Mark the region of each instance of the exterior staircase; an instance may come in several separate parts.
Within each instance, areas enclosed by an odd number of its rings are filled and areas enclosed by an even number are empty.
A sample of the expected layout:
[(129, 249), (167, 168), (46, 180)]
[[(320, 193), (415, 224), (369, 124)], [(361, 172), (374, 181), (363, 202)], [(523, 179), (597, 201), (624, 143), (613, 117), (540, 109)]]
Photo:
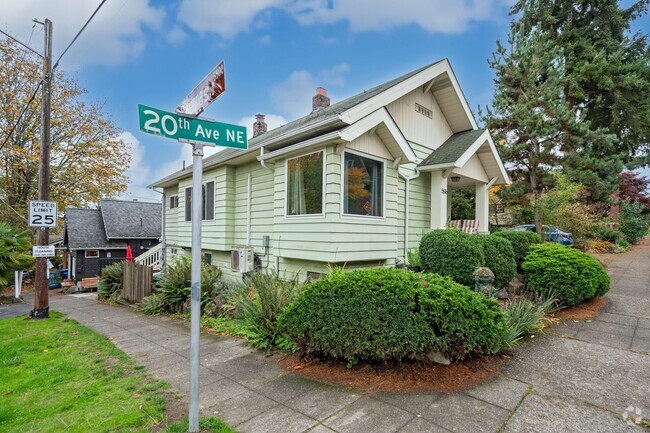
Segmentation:
[(161, 270), (163, 265), (163, 254), (162, 243), (161, 243), (150, 249), (144, 253), (134, 258), (134, 262), (144, 265), (152, 267), (156, 271)]

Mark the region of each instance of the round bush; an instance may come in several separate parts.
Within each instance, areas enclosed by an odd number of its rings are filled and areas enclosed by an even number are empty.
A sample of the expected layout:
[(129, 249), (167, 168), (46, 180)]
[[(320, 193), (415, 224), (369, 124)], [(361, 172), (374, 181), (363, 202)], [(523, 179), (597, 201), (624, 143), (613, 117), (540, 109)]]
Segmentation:
[(484, 266), (490, 268), (495, 275), (494, 287), (499, 288), (503, 287), (513, 279), (516, 273), (516, 264), (512, 244), (507, 240), (502, 237), (491, 235), (475, 235), (471, 238), (482, 247), (484, 258)]
[(420, 253), (421, 266), (423, 271), (451, 277), (456, 282), (470, 287), (474, 287), (474, 280), (472, 275), (476, 267), (482, 266), (484, 262), (484, 257), (482, 249), (477, 243), (472, 240), (473, 235), (450, 229), (451, 230), (434, 230), (424, 235), (421, 240), (419, 249)]
[(452, 360), (460, 360), (471, 356), (498, 352), (504, 345), (506, 330), (506, 319), (496, 301), (471, 291), (447, 278), (432, 274), (421, 274), (394, 268), (371, 268), (348, 272), (334, 271), (326, 278), (313, 283), (284, 311), (279, 320), (279, 329), (307, 354), (317, 354), (345, 360), (352, 365), (360, 360), (385, 361), (420, 357), (432, 351), (438, 351)]
[(526, 231), (513, 231), (507, 230), (494, 233), (494, 236), (498, 236), (507, 239), (512, 245), (515, 260), (518, 267), (521, 267), (531, 246), (537, 244), (541, 244), (542, 240), (540, 235), (534, 232)]
[(573, 248), (549, 242), (539, 245), (533, 245), (527, 257), (522, 266), (524, 270), (528, 286), (535, 292), (544, 294), (551, 293), (565, 307), (571, 306), (596, 296), (603, 296), (610, 288), (610, 279), (600, 262), (589, 255)]

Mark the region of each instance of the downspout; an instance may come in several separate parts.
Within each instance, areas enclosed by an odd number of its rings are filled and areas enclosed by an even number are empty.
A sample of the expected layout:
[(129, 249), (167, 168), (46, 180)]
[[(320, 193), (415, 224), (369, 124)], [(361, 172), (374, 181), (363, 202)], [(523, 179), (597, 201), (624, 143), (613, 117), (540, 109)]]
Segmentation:
[(259, 160), (262, 167), (271, 171), (273, 171), (273, 168), (266, 165), (266, 161), (262, 158), (264, 154), (264, 146), (260, 147), (260, 158)]
[(405, 180), (405, 207), (404, 240), (404, 260), (406, 261), (409, 248), (409, 235), (410, 201), (410, 181), (415, 179), (420, 176), (420, 171), (416, 166), (414, 176), (406, 176), (402, 174), (398, 169), (397, 171), (399, 176)]
[(246, 214), (247, 218), (246, 229), (246, 246), (250, 245), (251, 233), (251, 182), (252, 184), (251, 175), (250, 171), (247, 175), (247, 203)]

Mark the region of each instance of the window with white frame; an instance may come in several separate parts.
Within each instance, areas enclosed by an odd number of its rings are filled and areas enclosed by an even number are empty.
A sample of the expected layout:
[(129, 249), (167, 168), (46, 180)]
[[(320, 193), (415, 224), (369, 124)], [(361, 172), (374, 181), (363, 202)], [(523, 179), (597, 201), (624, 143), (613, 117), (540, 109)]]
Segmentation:
[(286, 216), (311, 215), (323, 215), (324, 151), (312, 153), (294, 158), (288, 159), (286, 163), (286, 174), (287, 178), (286, 193)]
[(85, 254), (84, 257), (87, 258), (98, 258), (99, 256), (99, 251), (97, 250), (85, 250)]
[[(215, 193), (215, 184), (213, 180), (202, 184), (202, 220), (214, 220)], [(192, 187), (187, 187), (185, 190), (185, 221), (191, 221), (192, 213)]]
[(179, 204), (179, 200), (178, 195), (174, 195), (169, 197), (169, 208), (172, 209), (178, 208)]
[(385, 170), (383, 161), (362, 156), (355, 153), (345, 152), (344, 157), (343, 213), (349, 215), (353, 215), (377, 217), (383, 217), (384, 197), (384, 174)]

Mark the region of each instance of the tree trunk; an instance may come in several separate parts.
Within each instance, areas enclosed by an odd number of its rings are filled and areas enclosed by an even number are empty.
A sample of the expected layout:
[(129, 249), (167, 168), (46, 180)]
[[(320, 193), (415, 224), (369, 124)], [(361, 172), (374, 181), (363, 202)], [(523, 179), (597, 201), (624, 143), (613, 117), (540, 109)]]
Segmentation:
[(542, 231), (542, 226), (540, 212), (540, 200), (541, 196), (540, 192), (538, 188), (538, 180), (536, 174), (533, 170), (529, 170), (530, 183), (533, 190), (534, 198), (534, 203), (533, 207), (534, 213), (534, 222), (537, 233), (544, 239)]

